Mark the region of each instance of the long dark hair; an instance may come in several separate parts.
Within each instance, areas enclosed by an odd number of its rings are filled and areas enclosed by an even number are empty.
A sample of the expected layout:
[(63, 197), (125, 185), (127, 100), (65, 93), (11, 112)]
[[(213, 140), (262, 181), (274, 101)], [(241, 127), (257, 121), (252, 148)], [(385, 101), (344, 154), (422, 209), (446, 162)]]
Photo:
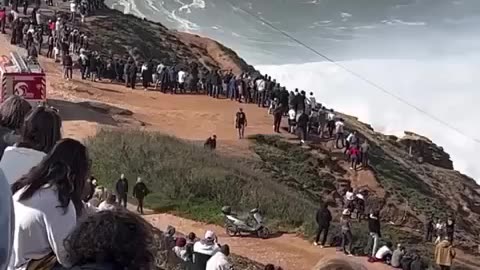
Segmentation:
[(22, 147), (29, 148), (46, 153), (50, 152), (57, 141), (61, 139), (61, 130), (62, 124), (61, 119), (56, 110), (43, 106), (38, 106), (25, 119), (20, 142), (17, 146)]
[(57, 188), (59, 205), (57, 207), (63, 208), (66, 213), (70, 200), (74, 205), (78, 216), (82, 214), (83, 205), (81, 198), (89, 171), (89, 160), (86, 147), (78, 141), (71, 139), (62, 139), (53, 148), (44, 158), (39, 165), (33, 168), (25, 175), (17, 181), (11, 186), (12, 194), (14, 194), (22, 188), (26, 188), (20, 197), (20, 201), (29, 199), (40, 189), (45, 185), (49, 184)]
[(19, 131), (23, 124), (26, 116), (32, 109), (31, 105), (24, 99), (21, 96), (13, 95), (6, 99), (0, 106), (0, 125), (14, 131)]

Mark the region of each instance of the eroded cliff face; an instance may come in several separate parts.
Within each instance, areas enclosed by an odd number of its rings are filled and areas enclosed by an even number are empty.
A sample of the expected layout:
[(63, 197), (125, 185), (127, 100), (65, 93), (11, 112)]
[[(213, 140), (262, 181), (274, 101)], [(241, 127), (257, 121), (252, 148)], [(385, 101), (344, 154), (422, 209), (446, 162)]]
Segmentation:
[(398, 141), (404, 148), (409, 154), (416, 158), (419, 163), (428, 163), (438, 167), (453, 170), (453, 163), (450, 158), (450, 155), (444, 151), (443, 147), (438, 146), (429, 139), (425, 137), (409, 131), (405, 131), (405, 136), (399, 139)]

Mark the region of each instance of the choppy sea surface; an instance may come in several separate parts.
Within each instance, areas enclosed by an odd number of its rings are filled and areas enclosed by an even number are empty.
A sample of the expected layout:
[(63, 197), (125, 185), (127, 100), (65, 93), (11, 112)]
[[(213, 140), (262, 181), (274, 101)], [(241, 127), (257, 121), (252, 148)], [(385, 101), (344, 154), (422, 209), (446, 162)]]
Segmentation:
[[(376, 130), (391, 134), (401, 135), (404, 130), (414, 131), (430, 138), (451, 154), (456, 169), (480, 180), (480, 121), (479, 91), (480, 53), (480, 0), (257, 0), (253, 1), (221, 0), (105, 0), (109, 6), (137, 16), (160, 22), (171, 28), (203, 35), (216, 39), (235, 50), (239, 55), (265, 73), (271, 75), (288, 87), (313, 91), (321, 102), (340, 111), (358, 116), (362, 121), (372, 124)], [(287, 38), (260, 20), (265, 21), (292, 36), (342, 65), (381, 86), (398, 97), (455, 127), (460, 133), (436, 121), (410, 106), (364, 82), (292, 40)]]

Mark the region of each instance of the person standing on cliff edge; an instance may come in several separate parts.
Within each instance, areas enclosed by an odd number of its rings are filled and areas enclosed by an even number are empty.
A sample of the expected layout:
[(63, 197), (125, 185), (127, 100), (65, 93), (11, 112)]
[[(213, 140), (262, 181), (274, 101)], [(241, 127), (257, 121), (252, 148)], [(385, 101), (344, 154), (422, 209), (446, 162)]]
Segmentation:
[(246, 114), (244, 113), (242, 108), (241, 107), (237, 113), (236, 112), (235, 124), (235, 128), (239, 130), (238, 131), (239, 139), (243, 139), (244, 137), (245, 128), (247, 127), (247, 121)]

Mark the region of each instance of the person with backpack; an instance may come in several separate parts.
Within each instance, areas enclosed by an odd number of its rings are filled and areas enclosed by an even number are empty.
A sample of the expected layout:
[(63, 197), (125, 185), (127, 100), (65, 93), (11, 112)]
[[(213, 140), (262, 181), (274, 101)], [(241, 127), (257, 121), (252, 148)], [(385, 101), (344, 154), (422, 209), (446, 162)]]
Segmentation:
[(144, 214), (143, 207), (144, 203), (144, 199), (150, 192), (146, 185), (139, 176), (136, 183), (133, 188), (133, 194), (132, 194), (137, 200), (137, 212), (138, 212), (142, 215)]
[(320, 242), (320, 248), (322, 248), (325, 246), (328, 235), (330, 224), (332, 220), (332, 216), (330, 211), (328, 208), (328, 203), (326, 203), (320, 207), (317, 211), (316, 216), (316, 221), (318, 226), (317, 233), (314, 244), (316, 246), (318, 246), (319, 244), (321, 234), (323, 233), (323, 236), (321, 244)]
[(124, 206), (122, 207), (126, 208), (127, 207), (128, 181), (125, 177), (124, 173), (123, 175), (122, 173), (121, 176), (119, 180), (117, 180), (115, 188), (116, 192), (118, 196), (119, 204)]
[(247, 121), (246, 114), (244, 113), (242, 108), (240, 108), (238, 112), (236, 114), (235, 123), (235, 127), (238, 131), (239, 139), (243, 139), (244, 137), (245, 128), (247, 127)]

